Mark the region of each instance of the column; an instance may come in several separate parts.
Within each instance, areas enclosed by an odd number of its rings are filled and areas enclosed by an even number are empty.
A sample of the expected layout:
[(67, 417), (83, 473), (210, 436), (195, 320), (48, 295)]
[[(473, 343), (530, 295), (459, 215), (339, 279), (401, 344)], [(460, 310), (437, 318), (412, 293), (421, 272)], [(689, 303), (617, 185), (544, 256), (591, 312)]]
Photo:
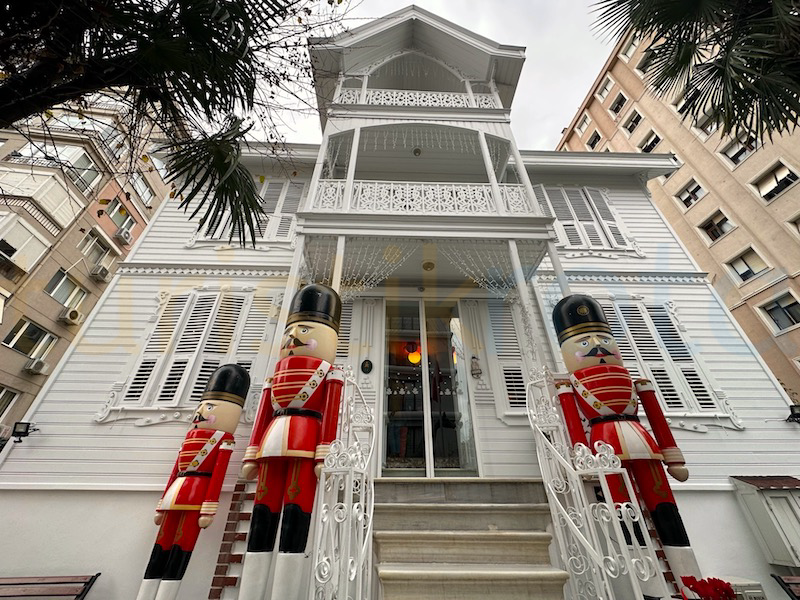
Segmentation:
[(367, 97), (368, 81), (369, 75), (365, 74), (362, 78), (362, 82), (360, 99), (360, 103), (367, 104)]
[(562, 296), (567, 296), (572, 293), (569, 286), (568, 280), (565, 273), (554, 241), (551, 239), (547, 241), (547, 253), (554, 271)]
[(272, 373), (274, 366), (278, 359), (282, 340), (282, 336), (288, 316), (290, 304), (293, 297), (298, 288), (298, 284), (300, 279), (300, 268), (304, 259), (305, 249), (305, 234), (298, 234), (296, 240), (296, 244), (288, 276), (283, 298), (270, 352), (267, 368), (267, 373)]
[(345, 249), (346, 236), (340, 235), (337, 239), (337, 246), (332, 269), (331, 286), (338, 294), (340, 291)]
[(348, 168), (344, 193), (344, 212), (346, 213), (350, 211), (352, 200), (354, 182), (353, 182), (360, 139), (360, 126), (353, 129), (353, 137), (351, 151), (348, 164)]
[(518, 176), (522, 183), (530, 200), (533, 213), (539, 216), (543, 216), (537, 200), (530, 180), (525, 167), (523, 163), (521, 155), (517, 147), (514, 139), (513, 138), (508, 141), (510, 141), (511, 149), (515, 164)]
[(527, 282), (524, 277), (524, 273), (515, 240), (508, 240), (509, 251), (517, 289), (523, 309), (527, 315), (528, 326), (529, 330), (528, 333), (534, 346), (536, 355), (536, 360), (539, 366), (543, 366), (547, 364), (546, 359), (542, 351), (540, 344), (536, 343), (534, 327), (534, 313), (533, 304)]
[(329, 139), (329, 135), (327, 132), (323, 137), (314, 168), (305, 207), (300, 207), (297, 212), (303, 211), (303, 208), (307, 211), (313, 210), (321, 176), (325, 158), (327, 151)]
[(472, 88), (471, 81), (469, 80), (465, 80), (465, 84), (466, 90), (469, 100), (469, 107), (477, 107), (474, 96)]
[(478, 131), (480, 146), (485, 165), (492, 188), (496, 209), (500, 215), (507, 215), (503, 202), (500, 189), (492, 163), (484, 131)]

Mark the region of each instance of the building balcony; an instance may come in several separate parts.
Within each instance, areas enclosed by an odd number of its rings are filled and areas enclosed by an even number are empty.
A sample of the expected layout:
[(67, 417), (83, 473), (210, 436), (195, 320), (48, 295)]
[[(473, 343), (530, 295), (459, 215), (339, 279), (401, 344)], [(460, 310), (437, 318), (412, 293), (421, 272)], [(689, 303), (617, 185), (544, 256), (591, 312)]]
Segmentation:
[(498, 184), (499, 198), (490, 183), (455, 183), (353, 180), (349, 203), (346, 180), (320, 179), (309, 209), (313, 212), (347, 213), (351, 214), (429, 216), (543, 216), (538, 204), (532, 200), (522, 184)]
[(443, 91), (407, 90), (399, 89), (368, 89), (363, 91), (359, 88), (341, 88), (336, 101), (340, 104), (359, 104), (383, 106), (416, 107), (473, 108), (492, 109), (501, 107), (494, 94), (488, 93), (474, 93)]

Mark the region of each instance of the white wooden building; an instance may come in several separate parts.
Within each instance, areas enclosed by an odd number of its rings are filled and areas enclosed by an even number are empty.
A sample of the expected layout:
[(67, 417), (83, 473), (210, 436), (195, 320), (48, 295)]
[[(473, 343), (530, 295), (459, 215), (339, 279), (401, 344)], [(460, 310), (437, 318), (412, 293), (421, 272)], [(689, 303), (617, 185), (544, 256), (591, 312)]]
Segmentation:
[[(99, 598), (134, 598), (156, 531), (151, 518), (206, 377), (218, 365), (234, 361), (249, 368), (253, 383), (221, 507), (227, 507), (276, 335), (286, 317), (281, 304), (304, 279), (339, 284), (346, 301), (338, 360), (352, 367), (377, 419), (375, 477), (526, 479), (540, 475), (527, 416), (524, 385), (544, 367), (562, 371), (549, 313), (564, 293), (589, 293), (602, 302), (630, 370), (654, 380), (691, 474), (688, 482), (672, 484), (704, 574), (760, 582), (771, 600), (782, 596), (769, 573), (787, 574), (800, 566), (800, 493), (750, 485), (731, 477), (800, 476), (799, 424), (786, 421), (790, 402), (648, 197), (645, 181), (672, 171), (678, 163), (669, 155), (526, 151), (516, 148), (509, 114), (524, 59), (524, 48), (498, 44), (413, 6), (330, 41), (317, 40), (312, 50), (324, 133), (321, 145), (294, 145), (287, 160), (269, 162), (257, 153), (247, 157), (269, 215), (253, 247), (237, 247), (224, 221), (212, 237), (199, 233), (175, 201), (164, 202), (27, 416), (39, 430), (0, 454), (0, 510), (5, 514), (2, 576), (103, 572), (92, 593)], [(226, 519), (222, 513), (198, 543), (180, 598), (208, 598)]]

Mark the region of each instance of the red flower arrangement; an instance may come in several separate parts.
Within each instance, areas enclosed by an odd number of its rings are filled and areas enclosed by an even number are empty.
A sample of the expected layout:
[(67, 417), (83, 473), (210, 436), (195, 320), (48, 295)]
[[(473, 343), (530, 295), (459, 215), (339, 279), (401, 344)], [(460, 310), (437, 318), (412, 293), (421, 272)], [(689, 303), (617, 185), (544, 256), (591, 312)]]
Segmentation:
[[(710, 578), (698, 580), (694, 577), (688, 576), (682, 578), (682, 582), (686, 587), (699, 596), (701, 600), (735, 600), (735, 593), (732, 587), (729, 583), (717, 578)], [(688, 600), (685, 594), (682, 593), (684, 600)]]

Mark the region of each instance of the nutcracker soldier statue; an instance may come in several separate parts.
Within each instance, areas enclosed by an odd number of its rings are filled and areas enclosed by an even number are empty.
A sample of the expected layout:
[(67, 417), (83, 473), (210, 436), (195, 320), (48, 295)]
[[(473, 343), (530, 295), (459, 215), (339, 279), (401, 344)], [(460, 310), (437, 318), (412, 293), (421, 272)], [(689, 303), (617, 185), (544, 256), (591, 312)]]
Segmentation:
[[(645, 379), (632, 380), (629, 373), (622, 365), (621, 355), (600, 305), (588, 295), (572, 295), (562, 299), (554, 308), (553, 319), (564, 362), (570, 374), (570, 380), (555, 382), (571, 444), (588, 443), (580, 412), (587, 419), (590, 427), (589, 447), (599, 440), (609, 444), (627, 469), (642, 501), (650, 513), (670, 567), (679, 583), (683, 576), (702, 577), (662, 465), (666, 463), (669, 474), (679, 481), (686, 481), (688, 474), (683, 456), (675, 441), (659, 405), (653, 384)], [(630, 502), (624, 485), (615, 485), (613, 479), (610, 483), (613, 503)], [(636, 413), (641, 402), (655, 438), (640, 424)], [(645, 598), (659, 597), (661, 593), (652, 595), (644, 588)]]
[[(336, 351), (341, 302), (335, 291), (325, 285), (311, 284), (300, 289), (293, 298), (273, 376), (266, 383), (240, 476), (249, 480), (257, 476), (258, 481), (240, 584), (239, 600), (295, 600), (299, 598), (308, 575), (304, 560), (317, 482), (323, 461), (336, 434), (344, 378), (341, 370), (332, 366)], [(271, 593), (266, 592), (271, 577)], [(274, 552), (277, 537), (278, 553)]]
[(161, 526), (136, 600), (174, 600), (177, 596), (182, 579), (201, 529), (208, 527), (212, 522), (217, 510), (220, 493), (234, 443), (233, 434), (238, 424), (250, 382), (249, 374), (240, 365), (223, 365), (211, 375), (191, 421), (192, 425), (184, 440), (164, 493), (156, 509), (155, 524)]

